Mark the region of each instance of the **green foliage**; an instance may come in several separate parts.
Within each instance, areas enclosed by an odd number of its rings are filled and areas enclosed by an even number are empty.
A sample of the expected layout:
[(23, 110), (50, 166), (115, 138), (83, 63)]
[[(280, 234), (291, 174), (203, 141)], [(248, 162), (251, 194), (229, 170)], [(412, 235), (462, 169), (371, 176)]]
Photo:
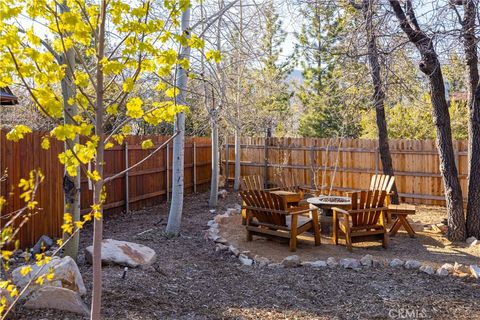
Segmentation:
[[(298, 42), (295, 52), (297, 61), (303, 69), (304, 83), (297, 89), (297, 96), (305, 113), (300, 119), (299, 134), (303, 136), (316, 137), (330, 137), (334, 136), (357, 137), (360, 131), (356, 109), (361, 106), (355, 105), (363, 99), (350, 99), (358, 93), (358, 83), (353, 77), (358, 76), (362, 66), (352, 59), (342, 60), (338, 52), (342, 50), (342, 40), (352, 24), (348, 23), (351, 13), (340, 8), (332, 3), (313, 2), (306, 4), (302, 11), (305, 21), (300, 32), (297, 36)], [(347, 71), (352, 66), (358, 67), (352, 72)]]
[[(387, 125), (389, 138), (394, 139), (415, 139), (419, 140), (426, 139), (434, 139), (436, 136), (435, 126), (432, 119), (430, 97), (428, 94), (424, 94), (419, 101), (411, 101), (407, 103), (398, 103), (390, 107), (386, 108)], [(460, 140), (468, 138), (468, 109), (465, 102), (452, 101), (449, 108), (450, 113), (453, 138)], [(376, 139), (378, 135), (375, 120), (375, 109), (364, 112), (361, 122), (362, 130), (362, 138), (367, 138)]]

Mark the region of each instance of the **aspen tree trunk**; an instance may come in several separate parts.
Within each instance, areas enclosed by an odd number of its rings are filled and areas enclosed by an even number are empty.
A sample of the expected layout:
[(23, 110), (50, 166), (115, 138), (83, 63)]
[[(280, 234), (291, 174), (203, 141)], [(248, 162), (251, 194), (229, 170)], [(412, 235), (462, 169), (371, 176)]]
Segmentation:
[[(93, 200), (94, 204), (100, 204), (101, 200), (101, 194), (103, 186), (104, 150), (104, 130), (103, 126), (104, 108), (104, 78), (102, 65), (100, 63), (104, 56), (105, 42), (106, 6), (106, 0), (102, 0), (100, 10), (98, 34), (97, 52), (98, 58), (96, 74), (96, 99), (95, 122), (95, 134), (100, 138), (96, 150), (95, 169), (102, 178), (94, 184), (93, 194)], [(101, 256), (101, 248), (103, 237), (103, 208), (101, 207), (100, 212), (102, 216), (98, 219), (94, 218), (93, 245), (92, 263), (93, 267), (93, 283), (91, 309), (91, 320), (97, 320), (101, 318), (102, 275)]]
[(441, 66), (433, 43), (433, 39), (426, 35), (421, 29), (415, 16), (411, 0), (406, 0), (401, 2), (398, 0), (389, 0), (395, 14), (400, 23), (400, 26), (410, 40), (416, 47), (422, 58), (418, 68), (429, 78), (433, 120), (436, 127), (436, 140), (439, 153), (440, 163), (440, 171), (443, 179), (447, 209), (448, 217), (448, 239), (452, 241), (464, 241), (466, 237), (466, 227), (463, 206), (463, 202), (462, 191), (460, 187), (453, 146), (449, 111), (445, 95), (445, 88)]
[[(73, 75), (75, 67), (75, 50), (72, 48), (67, 51), (62, 57), (62, 63), (66, 65), (65, 76), (61, 82), (62, 93), (64, 108), (64, 124), (73, 124), (74, 122), (72, 117), (78, 114), (78, 107), (76, 103), (69, 105), (68, 101), (71, 98), (75, 98), (76, 92), (76, 87), (73, 79)], [(80, 220), (80, 204), (81, 184), (80, 167), (78, 167), (76, 171), (77, 173), (75, 177), (70, 176), (65, 168), (64, 173), (64, 179), (63, 183), (64, 193), (64, 213), (71, 213), (74, 222)], [(65, 245), (63, 253), (63, 256), (69, 256), (76, 261), (78, 256), (79, 240), (80, 233), (78, 231)], [(59, 6), (61, 14), (70, 11), (65, 2)], [(78, 135), (70, 142), (74, 145), (79, 143), (79, 137)], [(65, 143), (65, 150), (69, 149), (67, 143)], [(68, 238), (70, 234), (65, 234), (64, 239)]]
[[(384, 105), (385, 97), (381, 75), (381, 69), (378, 57), (378, 52), (376, 42), (376, 36), (373, 21), (374, 7), (373, 9), (374, 0), (363, 0), (362, 10), (363, 12), (365, 23), (367, 36), (368, 50), (368, 57), (372, 81), (374, 87), (373, 102), (376, 114), (376, 122), (378, 131), (379, 147), (379, 151), (382, 164), (383, 173), (390, 176), (394, 176), (394, 173), (392, 159), (389, 147), (389, 143), (386, 118)], [(393, 204), (398, 204), (398, 196), (395, 183), (392, 189), (394, 193), (391, 200)]]
[(480, 169), (480, 89), (478, 63), (477, 42), (475, 31), (476, 26), (475, 22), (478, 11), (477, 6), (479, 1), (467, 0), (463, 0), (464, 14), (463, 24), (462, 24), (466, 62), (468, 69), (469, 98), (468, 102), (469, 110), (469, 121), (468, 132), (469, 136), (468, 151), (468, 198), (466, 224), (467, 230), (467, 236), (473, 236), (480, 239), (480, 176), (478, 173)]
[(218, 145), (219, 147), (218, 134), (218, 129), (217, 118), (218, 117), (214, 116), (215, 118), (211, 120), (211, 126), (212, 134), (211, 138), (212, 150), (212, 164), (211, 185), (211, 189), (209, 201), (209, 207), (214, 209), (217, 205), (218, 197), (218, 191), (219, 169), (219, 152)]
[[(209, 208), (216, 208), (218, 201), (219, 164), (218, 123), (218, 116), (215, 101), (214, 91), (212, 87), (211, 106), (208, 106), (208, 91), (206, 78), (205, 65), (204, 48), (202, 48), (201, 63), (202, 76), (204, 77), (203, 82), (204, 100), (204, 104), (210, 118), (211, 130), (211, 147), (212, 151), (211, 160), (211, 180), (209, 204)], [(204, 21), (204, 12), (203, 1), (201, 4), (201, 20)], [(219, 27), (218, 31), (217, 42), (220, 36), (221, 16), (220, 15), (218, 22)], [(218, 42), (217, 45), (218, 50), (220, 50), (220, 43)], [(223, 1), (220, 10), (220, 12), (223, 8)], [(202, 24), (203, 29), (205, 29), (203, 22)]]
[(240, 180), (241, 164), (240, 149), (241, 151), (240, 144), (240, 134), (241, 136), (240, 128), (236, 127), (235, 130), (235, 144), (234, 148), (235, 156), (235, 173), (234, 186), (234, 190), (237, 191), (240, 189)]
[[(241, 130), (240, 107), (240, 102), (241, 80), (243, 67), (239, 70), (239, 74), (237, 76), (237, 83), (236, 106), (237, 110), (236, 111), (235, 137), (235, 144), (234, 148), (235, 154), (235, 167), (234, 186), (234, 190), (237, 191), (240, 189), (241, 158), (240, 153), (240, 142)], [(239, 38), (238, 57), (238, 62), (241, 63), (241, 51), (242, 47), (243, 27), (243, 11), (242, 0), (240, 0), (239, 3), (240, 8), (239, 27), (239, 33), (238, 40)]]
[[(184, 189), (184, 151), (185, 129), (185, 116), (184, 112), (176, 113), (174, 129), (177, 134), (173, 142), (173, 156), (172, 179), (172, 197), (169, 215), (166, 229), (166, 233), (175, 236), (179, 234), (180, 230), (183, 207)], [(176, 104), (182, 105), (186, 105), (187, 73), (180, 65), (177, 65), (175, 85), (180, 91), (175, 100)], [(182, 13), (181, 22), (181, 28), (186, 36), (190, 38), (190, 8), (188, 8)], [(180, 58), (189, 59), (190, 55), (190, 47), (187, 45), (181, 48)]]

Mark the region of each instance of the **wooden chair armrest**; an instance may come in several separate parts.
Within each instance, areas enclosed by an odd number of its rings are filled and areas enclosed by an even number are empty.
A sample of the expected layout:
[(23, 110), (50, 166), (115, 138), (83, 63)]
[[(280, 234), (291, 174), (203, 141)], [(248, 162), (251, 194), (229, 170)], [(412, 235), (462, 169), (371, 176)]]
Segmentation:
[[(290, 211), (286, 210), (278, 210), (266, 208), (250, 206), (242, 206), (242, 209), (250, 210), (255, 211), (264, 212), (275, 213), (279, 214), (288, 215), (292, 214)], [(296, 215), (296, 212), (295, 213)]]
[(305, 206), (306, 207), (301, 206), (303, 207), (296, 207), (288, 208), (287, 210), (293, 215), (299, 214), (308, 213), (312, 211), (316, 211), (319, 209), (313, 208), (313, 209), (309, 207)]
[(273, 187), (275, 188), (270, 188), (263, 190), (268, 192), (272, 191), (276, 191), (283, 190), (279, 187)]

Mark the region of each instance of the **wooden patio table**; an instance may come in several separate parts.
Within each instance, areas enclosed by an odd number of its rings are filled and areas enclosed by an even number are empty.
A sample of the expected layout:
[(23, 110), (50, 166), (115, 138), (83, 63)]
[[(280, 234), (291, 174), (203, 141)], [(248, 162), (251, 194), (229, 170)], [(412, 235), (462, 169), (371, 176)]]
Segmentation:
[(281, 190), (277, 190), (273, 191), (268, 192), (279, 196), (283, 198), (286, 207), (294, 206), (298, 206), (298, 204), (303, 198), (300, 193), (293, 192)]
[(411, 214), (415, 214), (416, 210), (415, 205), (401, 204), (397, 205), (391, 204), (388, 207), (388, 212), (393, 215), (396, 215), (396, 218), (392, 227), (389, 232), (389, 236), (395, 236), (399, 229), (403, 226), (404, 228), (412, 238), (415, 236), (415, 232), (410, 224), (407, 219), (407, 216)]

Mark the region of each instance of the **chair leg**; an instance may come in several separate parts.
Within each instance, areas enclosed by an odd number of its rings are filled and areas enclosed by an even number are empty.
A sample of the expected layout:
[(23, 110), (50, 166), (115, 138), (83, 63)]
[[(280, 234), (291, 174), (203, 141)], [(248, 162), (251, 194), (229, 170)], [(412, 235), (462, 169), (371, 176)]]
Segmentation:
[(251, 231), (247, 230), (247, 241), (252, 241), (253, 239)]
[(316, 247), (317, 246), (321, 244), (320, 230), (320, 227), (318, 219), (318, 211), (316, 210), (312, 210), (311, 213), (312, 220), (313, 224), (315, 243)]
[(334, 209), (333, 214), (332, 220), (333, 222), (332, 239), (334, 244), (337, 245), (338, 245), (338, 231), (339, 227), (338, 223), (337, 214), (335, 210)]
[(298, 216), (296, 215), (292, 215), (291, 218), (291, 222), (290, 241), (290, 251), (294, 252), (296, 251), (297, 243), (297, 222)]
[(348, 251), (352, 252), (352, 244), (350, 228), (349, 222), (347, 219), (346, 224), (345, 236), (346, 246)]
[(350, 234), (348, 231), (346, 234), (345, 232), (345, 236), (346, 246), (348, 251), (351, 252), (353, 251), (352, 247), (352, 243)]
[(382, 247), (386, 249), (387, 247), (388, 249), (389, 241), (389, 236), (387, 232), (386, 231), (385, 229), (384, 235), (382, 241)]

